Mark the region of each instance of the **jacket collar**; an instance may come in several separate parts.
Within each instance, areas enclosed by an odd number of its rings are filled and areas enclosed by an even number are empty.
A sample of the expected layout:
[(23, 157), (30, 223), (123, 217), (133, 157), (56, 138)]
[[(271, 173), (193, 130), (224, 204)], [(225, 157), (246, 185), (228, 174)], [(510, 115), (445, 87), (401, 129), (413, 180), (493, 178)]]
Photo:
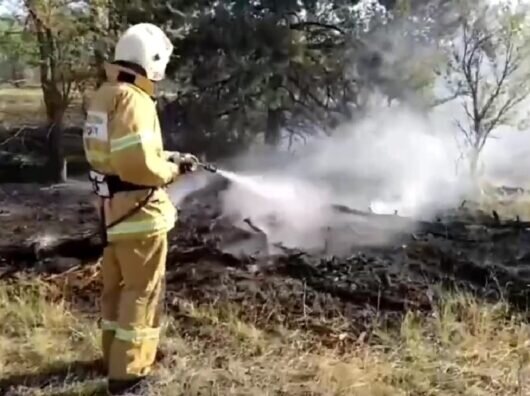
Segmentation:
[(155, 83), (145, 77), (130, 69), (120, 65), (108, 63), (104, 65), (107, 78), (108, 81), (113, 82), (127, 82), (132, 84), (139, 88), (145, 92), (151, 97), (154, 97), (155, 93)]

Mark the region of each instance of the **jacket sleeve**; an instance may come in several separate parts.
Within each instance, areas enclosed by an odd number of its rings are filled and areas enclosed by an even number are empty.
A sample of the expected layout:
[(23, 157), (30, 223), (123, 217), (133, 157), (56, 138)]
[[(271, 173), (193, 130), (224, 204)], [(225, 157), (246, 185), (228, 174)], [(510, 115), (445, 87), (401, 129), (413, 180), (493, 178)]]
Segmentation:
[(160, 138), (156, 134), (161, 132), (153, 130), (155, 123), (153, 119), (157, 114), (151, 109), (146, 107), (142, 99), (131, 93), (126, 91), (120, 93), (116, 99), (116, 105), (114, 113), (109, 121), (110, 141), (110, 158), (111, 165), (123, 181), (140, 185), (157, 187), (170, 183), (178, 171), (177, 165), (167, 161), (163, 152), (160, 148)]
[(176, 153), (176, 151), (165, 151), (167, 150), (163, 151), (163, 155), (166, 160), (169, 160), (170, 157)]

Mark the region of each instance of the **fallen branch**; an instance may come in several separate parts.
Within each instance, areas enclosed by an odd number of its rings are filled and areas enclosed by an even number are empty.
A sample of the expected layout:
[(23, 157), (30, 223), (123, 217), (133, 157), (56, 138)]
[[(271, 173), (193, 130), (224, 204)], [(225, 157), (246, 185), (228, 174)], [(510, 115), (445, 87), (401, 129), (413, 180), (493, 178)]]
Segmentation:
[(12, 135), (0, 142), (0, 146), (5, 145), (11, 141), (15, 139), (25, 131), (26, 129), (25, 127), (21, 127), (19, 130)]
[(252, 230), (260, 234), (262, 234), (266, 236), (266, 233), (261, 229), (255, 225), (253, 223), (250, 218), (247, 218), (243, 220)]
[(99, 258), (103, 251), (103, 247), (99, 238), (88, 235), (80, 235), (76, 236), (63, 236), (52, 242), (46, 244), (42, 244), (38, 242), (32, 242), (15, 245), (0, 245), (0, 257), (7, 262), (33, 262), (52, 257), (64, 257), (75, 258), (83, 260), (93, 260)]

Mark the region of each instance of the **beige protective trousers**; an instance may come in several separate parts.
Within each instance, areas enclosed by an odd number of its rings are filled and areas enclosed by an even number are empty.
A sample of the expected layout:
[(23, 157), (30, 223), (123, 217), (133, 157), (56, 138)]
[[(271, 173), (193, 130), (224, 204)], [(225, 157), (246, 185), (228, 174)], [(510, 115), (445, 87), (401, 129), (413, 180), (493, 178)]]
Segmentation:
[(167, 253), (167, 234), (140, 239), (113, 241), (104, 249), (102, 264), (103, 289), (101, 302), (102, 312), (102, 345), (104, 362), (108, 370), (108, 378), (114, 380), (130, 380), (147, 375), (154, 363), (159, 340), (161, 316), (163, 307), (165, 269)]

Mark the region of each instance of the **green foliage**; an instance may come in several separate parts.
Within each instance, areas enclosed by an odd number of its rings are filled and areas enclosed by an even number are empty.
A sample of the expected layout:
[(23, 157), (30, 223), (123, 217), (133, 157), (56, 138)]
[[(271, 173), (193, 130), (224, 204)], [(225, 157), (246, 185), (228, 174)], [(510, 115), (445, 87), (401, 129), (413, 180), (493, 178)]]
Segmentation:
[[(178, 100), (163, 113), (165, 129), (181, 135), (180, 142), (191, 150), (207, 150), (207, 143), (218, 137), (225, 140), (229, 134), (234, 145), (242, 147), (252, 140), (264, 136), (266, 143), (278, 144), (278, 135), (289, 138), (332, 131), (339, 123), (350, 120), (364, 111), (369, 93), (377, 90), (392, 99), (402, 99), (429, 91), (435, 78), (433, 63), (438, 59), (430, 54), (424, 56), (424, 62), (418, 62), (417, 47), (430, 46), (436, 37), (421, 30), (432, 15), (426, 15), (415, 25), (410, 21), (424, 10), (414, 1), (405, 16), (398, 12), (392, 18), (377, 3), (360, 11), (355, 8), (357, 2), (337, 0), (331, 1), (278, 1), (266, 0), (244, 1), (211, 1), (191, 2), (183, 0), (173, 0), (155, 8), (152, 2), (142, 10), (156, 13), (151, 20), (174, 29), (175, 59), (168, 71), (179, 87)], [(394, 41), (390, 39), (402, 27), (407, 34), (404, 40)]]
[(60, 123), (65, 110), (69, 104), (73, 93), (77, 90), (82, 90), (85, 82), (95, 75), (94, 64), (94, 48), (97, 34), (93, 27), (94, 22), (89, 8), (83, 1), (74, 2), (67, 0), (24, 0), (28, 27), (32, 32), (38, 48), (38, 63), (40, 71), (40, 76), (48, 118), (50, 122)]
[(34, 38), (30, 33), (25, 30), (23, 25), (14, 18), (7, 16), (0, 19), (0, 61), (3, 65), (2, 68), (4, 72), (0, 78), (11, 80), (17, 80), (23, 77), (21, 73), (27, 66), (35, 65), (37, 57), (37, 49)]
[[(354, 18), (351, 1), (250, 1), (198, 2), (194, 4), (184, 1), (167, 2), (165, 11), (154, 19), (161, 23), (173, 24), (177, 9), (181, 26), (171, 25), (182, 30), (174, 38), (176, 59), (169, 71), (177, 82), (180, 89), (178, 102), (170, 110), (176, 114), (178, 107), (186, 123), (186, 130), (195, 136), (202, 131), (227, 131), (231, 142), (242, 146), (257, 135), (279, 135), (282, 129), (297, 133), (302, 129), (309, 132), (332, 127), (338, 110), (352, 100), (351, 81), (347, 81), (346, 76), (354, 38), (350, 36)], [(265, 140), (277, 143), (279, 139), (275, 138)], [(274, 114), (274, 122), (268, 118)]]
[[(358, 1), (344, 0), (126, 0), (80, 0), (73, 2), (65, 0), (25, 0), (24, 4), (29, 13), (29, 22), (38, 51), (38, 63), (45, 94), (47, 107), (65, 106), (73, 89), (83, 89), (81, 82), (93, 77), (105, 59), (111, 58), (114, 44), (120, 33), (129, 25), (141, 22), (152, 22), (162, 27), (173, 40), (175, 51), (167, 72), (176, 90), (176, 100), (160, 100), (166, 105), (161, 113), (162, 124), (174, 148), (217, 156), (230, 155), (246, 147), (253, 141), (262, 140), (271, 145), (278, 145), (284, 137), (305, 139), (307, 134), (331, 133), (337, 125), (363, 113), (372, 92), (382, 93), (390, 101), (418, 97), (420, 102), (430, 95), (435, 78), (434, 65), (441, 60), (436, 51), (417, 56), (419, 51), (431, 47), (437, 49), (439, 39), (447, 29), (446, 17), (448, 0), (414, 0), (380, 1), (387, 9), (376, 3), (357, 9)], [(403, 36), (401, 40), (393, 40), (397, 33)]]

